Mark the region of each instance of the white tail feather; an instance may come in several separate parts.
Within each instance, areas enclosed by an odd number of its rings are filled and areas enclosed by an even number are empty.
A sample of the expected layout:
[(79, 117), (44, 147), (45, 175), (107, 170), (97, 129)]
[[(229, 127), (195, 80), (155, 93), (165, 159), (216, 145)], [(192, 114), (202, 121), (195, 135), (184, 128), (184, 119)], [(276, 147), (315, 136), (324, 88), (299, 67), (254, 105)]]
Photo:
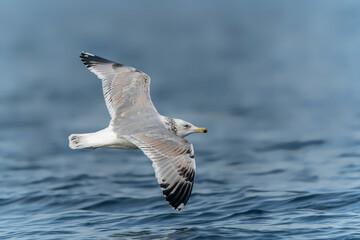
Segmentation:
[(72, 134), (68, 137), (69, 141), (69, 147), (73, 149), (77, 149), (90, 148), (94, 149), (100, 147), (104, 147), (114, 142), (114, 133), (110, 132), (108, 128), (93, 133), (77, 134)]
[(89, 133), (85, 134), (72, 134), (68, 137), (69, 139), (69, 147), (73, 149), (93, 148), (95, 148), (96, 142), (95, 143), (92, 135), (94, 134), (92, 133)]
[(69, 147), (73, 149), (81, 149), (88, 148), (92, 149), (99, 148), (110, 148), (133, 149), (137, 149), (137, 146), (126, 140), (118, 137), (114, 131), (110, 127), (93, 133), (77, 134), (72, 134), (68, 137), (69, 141)]

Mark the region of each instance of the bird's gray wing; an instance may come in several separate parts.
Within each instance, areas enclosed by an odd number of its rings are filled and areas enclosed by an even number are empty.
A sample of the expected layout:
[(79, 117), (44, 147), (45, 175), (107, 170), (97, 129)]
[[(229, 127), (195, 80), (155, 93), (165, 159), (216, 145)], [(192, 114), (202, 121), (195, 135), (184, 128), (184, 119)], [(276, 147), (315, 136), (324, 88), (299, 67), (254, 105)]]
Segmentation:
[(83, 51), (80, 56), (82, 62), (87, 66), (89, 70), (96, 74), (102, 81), (103, 92), (108, 110), (113, 120), (119, 117), (124, 117), (128, 118), (134, 114), (130, 113), (127, 114), (128, 111), (132, 111), (140, 106), (142, 112), (147, 113), (152, 112), (152, 114), (156, 114), (157, 112), (152, 103), (150, 96), (150, 77), (146, 74), (134, 68), (123, 65), (94, 55)]
[(173, 208), (177, 210), (181, 210), (187, 202), (191, 194), (194, 178), (196, 168), (195, 163), (193, 145), (189, 142), (176, 136), (170, 132), (164, 132), (160, 134), (139, 134), (123, 136), (123, 137), (137, 146), (144, 152), (144, 154), (152, 160), (156, 177), (166, 199)]

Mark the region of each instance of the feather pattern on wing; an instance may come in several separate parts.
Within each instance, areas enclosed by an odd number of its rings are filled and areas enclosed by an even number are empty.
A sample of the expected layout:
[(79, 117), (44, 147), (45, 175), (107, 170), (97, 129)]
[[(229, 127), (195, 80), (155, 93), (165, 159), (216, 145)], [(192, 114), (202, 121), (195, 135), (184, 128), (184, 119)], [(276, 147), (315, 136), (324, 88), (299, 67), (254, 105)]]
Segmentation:
[(191, 194), (194, 178), (196, 166), (195, 165), (194, 152), (192, 144), (187, 141), (176, 136), (155, 134), (135, 134), (137, 135), (122, 136), (126, 139), (136, 145), (152, 160), (155, 171), (156, 177), (166, 199), (173, 208), (177, 210), (181, 210), (187, 202)]
[(126, 114), (126, 110), (132, 109), (137, 106), (144, 107), (156, 112), (151, 101), (149, 90), (150, 88), (150, 77), (146, 74), (134, 68), (130, 67), (105, 59), (83, 51), (80, 56), (81, 60), (88, 68), (91, 71), (99, 77), (102, 81), (103, 91), (107, 108), (113, 120), (121, 114)]

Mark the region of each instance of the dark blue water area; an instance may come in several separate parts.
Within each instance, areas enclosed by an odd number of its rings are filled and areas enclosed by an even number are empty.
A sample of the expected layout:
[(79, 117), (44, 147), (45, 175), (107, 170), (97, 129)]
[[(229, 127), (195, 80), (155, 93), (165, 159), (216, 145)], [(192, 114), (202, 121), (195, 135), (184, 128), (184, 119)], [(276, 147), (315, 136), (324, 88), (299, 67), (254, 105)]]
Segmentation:
[[(0, 12), (0, 239), (360, 239), (360, 27), (360, 3), (355, 1), (81, 1), (2, 1)], [(182, 212), (174, 211), (166, 202), (157, 183), (150, 160), (140, 151), (110, 149), (70, 150), (67, 137), (71, 133), (93, 132), (106, 127), (110, 119), (103, 100), (100, 80), (83, 66), (78, 57), (82, 49), (139, 69), (152, 76), (151, 93), (153, 101), (160, 114), (184, 119), (196, 125), (209, 128), (209, 134), (196, 134), (186, 138), (194, 144), (197, 168), (192, 196)]]

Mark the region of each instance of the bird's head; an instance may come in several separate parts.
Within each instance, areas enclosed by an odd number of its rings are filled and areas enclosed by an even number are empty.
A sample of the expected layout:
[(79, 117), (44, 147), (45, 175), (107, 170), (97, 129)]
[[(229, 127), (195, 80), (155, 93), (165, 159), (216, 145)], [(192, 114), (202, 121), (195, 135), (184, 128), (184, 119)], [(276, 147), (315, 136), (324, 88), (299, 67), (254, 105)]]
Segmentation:
[(173, 119), (175, 123), (176, 130), (175, 134), (178, 136), (183, 138), (184, 137), (190, 134), (195, 133), (207, 133), (208, 131), (206, 128), (194, 126), (194, 125), (181, 119)]

